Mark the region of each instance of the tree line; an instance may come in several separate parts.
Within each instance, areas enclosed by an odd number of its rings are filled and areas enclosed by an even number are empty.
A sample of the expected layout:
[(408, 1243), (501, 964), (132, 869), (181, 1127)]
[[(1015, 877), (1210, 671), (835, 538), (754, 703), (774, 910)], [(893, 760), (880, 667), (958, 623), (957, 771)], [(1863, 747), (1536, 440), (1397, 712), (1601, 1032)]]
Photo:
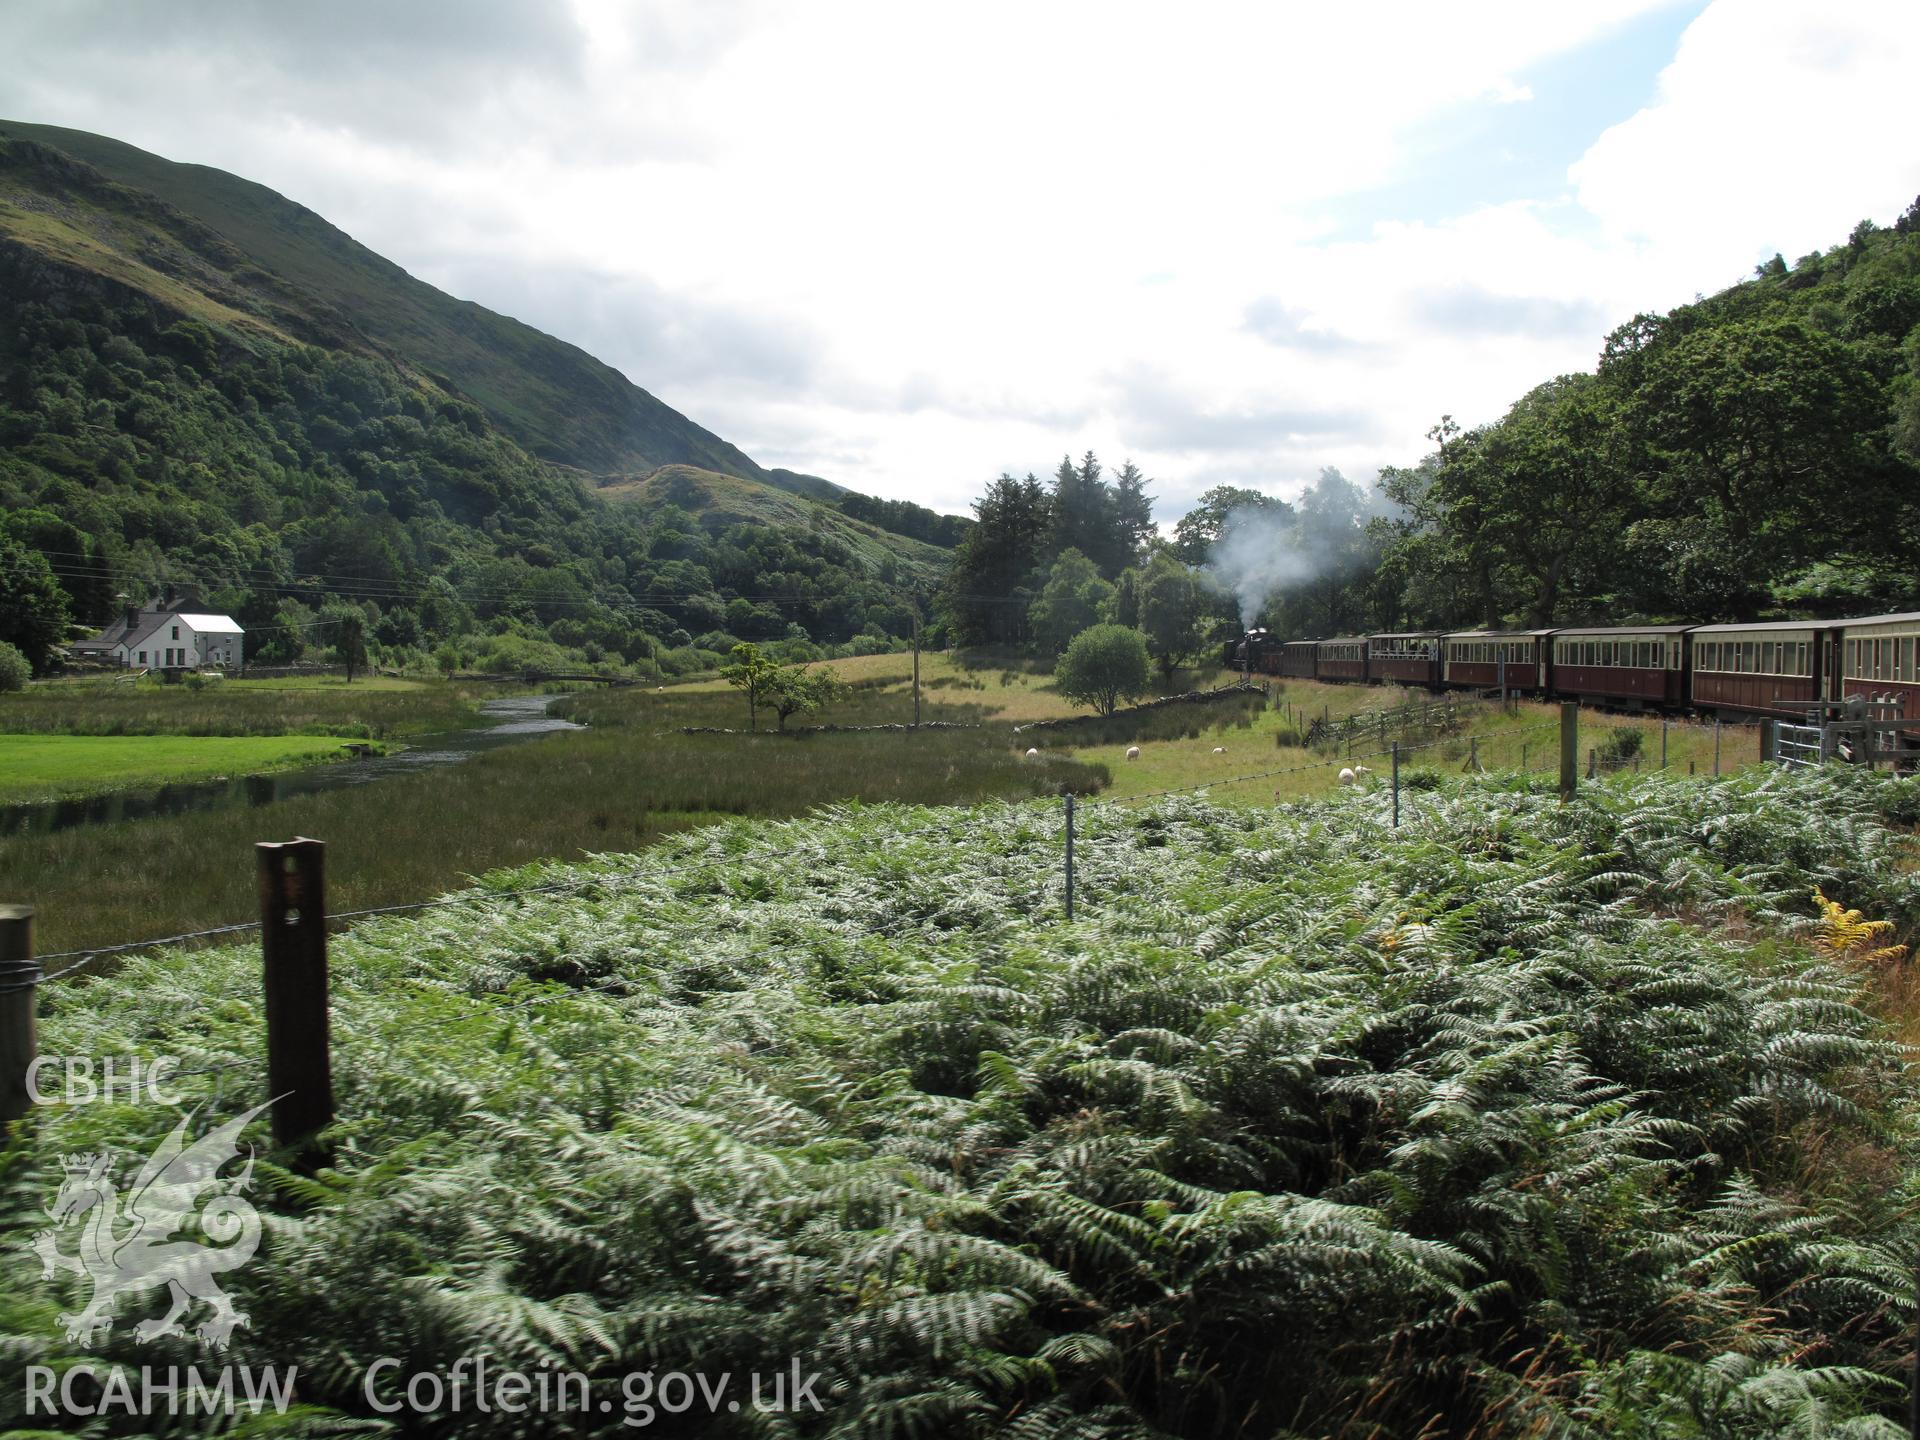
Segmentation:
[(1663, 314), (1640, 314), (1608, 335), (1594, 372), (1563, 375), (1532, 389), (1496, 421), (1466, 429), (1447, 416), (1428, 434), (1435, 448), (1416, 466), (1382, 471), (1382, 490), (1401, 510), (1380, 526), (1381, 562), (1374, 576), (1375, 619), (1397, 612), (1425, 624), (1544, 625), (1610, 619), (1736, 620), (1781, 614), (1842, 615), (1913, 606), (1920, 563), (1920, 201), (1888, 229), (1863, 220), (1844, 244), (1788, 264), (1778, 255), (1742, 284)]

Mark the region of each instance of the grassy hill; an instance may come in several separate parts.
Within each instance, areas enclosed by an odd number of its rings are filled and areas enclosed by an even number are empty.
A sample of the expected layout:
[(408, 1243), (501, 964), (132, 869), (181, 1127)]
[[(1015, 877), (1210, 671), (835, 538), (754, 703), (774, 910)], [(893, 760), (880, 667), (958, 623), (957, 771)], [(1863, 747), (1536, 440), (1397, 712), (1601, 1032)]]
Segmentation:
[(889, 567), (912, 584), (931, 584), (945, 569), (950, 553), (926, 542), (895, 534), (846, 515), (829, 503), (755, 480), (685, 465), (670, 465), (639, 479), (603, 483), (598, 492), (609, 500), (636, 505), (649, 512), (670, 505), (687, 511), (709, 532), (724, 532), (741, 523), (780, 527), (805, 526), (851, 547), (862, 563), (876, 570)]
[(101, 624), (120, 589), (137, 595), (176, 582), (233, 611), (281, 660), (325, 648), (320, 608), (346, 598), (367, 612), (368, 633), (405, 664), (452, 645), (454, 664), (667, 663), (670, 674), (703, 666), (737, 639), (881, 643), (910, 629), (907, 596), (931, 590), (945, 570), (957, 520), (756, 463), (577, 348), (422, 283), (307, 210), (255, 183), (83, 133), (0, 121), (0, 541), (39, 550), (68, 595), (74, 619)]
[[(679, 461), (742, 476), (766, 478), (764, 471), (738, 449), (689, 420), (584, 351), (517, 321), (445, 294), (358, 243), (315, 213), (260, 185), (210, 167), (176, 163), (101, 135), (0, 120), (0, 200), (0, 232), (70, 263), (105, 266), (128, 282), (147, 286), (151, 276), (201, 292), (225, 319), (247, 320), (332, 348), (358, 348), (383, 355), (475, 401), (502, 430), (539, 458), (595, 474), (632, 473)], [(38, 224), (23, 221), (22, 211), (43, 216)]]

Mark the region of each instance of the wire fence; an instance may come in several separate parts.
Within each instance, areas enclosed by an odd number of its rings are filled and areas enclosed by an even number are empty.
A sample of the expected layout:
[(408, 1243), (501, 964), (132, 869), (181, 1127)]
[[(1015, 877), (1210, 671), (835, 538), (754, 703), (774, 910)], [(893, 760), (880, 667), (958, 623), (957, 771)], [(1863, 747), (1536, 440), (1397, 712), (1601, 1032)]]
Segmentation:
[[(1482, 733), (1446, 734), (1355, 752), (1350, 737), (1377, 731), (1380, 719), (1403, 719), (1417, 709), (1432, 711), (1435, 707), (1400, 707), (1365, 714), (1365, 724), (1341, 731), (1347, 750), (1334, 756), (1145, 791), (1095, 797), (1095, 804), (1130, 805), (1172, 796), (1194, 794), (1267, 780), (1319, 773), (1333, 781), (1350, 771), (1349, 783), (1364, 785), (1375, 780), (1367, 761), (1401, 762), (1449, 750), (1463, 773), (1510, 770), (1523, 774), (1555, 768), (1559, 762), (1555, 747), (1534, 741), (1561, 728), (1558, 720)], [(1659, 755), (1649, 747), (1594, 746), (1581, 759), (1581, 768), (1587, 776), (1656, 767), (1664, 762), (1674, 736), (1710, 739), (1722, 749), (1726, 730), (1718, 722), (1617, 716), (1594, 728), (1613, 737), (1628, 729), (1660, 734)], [(39, 974), (0, 984), (0, 995), (46, 985), (116, 957), (260, 931), (261, 920), (250, 920), (152, 938), (52, 953), (37, 957)], [(581, 882), (568, 880), (511, 889), (480, 888), (429, 900), (361, 908), (327, 915), (331, 928), (367, 919), (577, 890)], [(636, 878), (689, 872), (710, 867), (711, 861), (689, 866), (638, 868), (626, 874)]]
[[(13, 1106), (31, 1066), (33, 992), (118, 957), (258, 933), (263, 956), (265, 1056), (221, 1056), (168, 1075), (168, 1080), (264, 1072), (273, 1100), (275, 1139), (305, 1144), (332, 1121), (326, 939), (340, 927), (377, 919), (565, 894), (577, 895), (718, 872), (728, 863), (724, 854), (703, 854), (668, 864), (641, 862), (513, 888), (480, 887), (428, 900), (325, 913), (319, 841), (261, 846), (262, 918), (146, 939), (34, 957), (13, 944), (31, 933), (18, 911), (0, 916), (0, 1007), (27, 1008), (27, 1026), (0, 1025), (0, 1100)], [(1405, 790), (1431, 788), (1431, 775), (1447, 767), (1483, 774), (1558, 771), (1563, 795), (1572, 792), (1583, 768), (1588, 776), (1669, 762), (1676, 733), (1687, 749), (1710, 743), (1715, 773), (1720, 767), (1727, 732), (1720, 724), (1617, 717), (1594, 727), (1596, 743), (1580, 754), (1578, 711), (1568, 705), (1558, 720), (1458, 733), (1451, 720), (1425, 739), (1394, 742), (1356, 754), (1324, 753), (1313, 759), (1099, 799), (1099, 805), (1118, 807), (1310, 774), (1377, 793), (1390, 786), (1392, 825), (1400, 826)], [(624, 972), (589, 980), (537, 976), (482, 962), (467, 964), (442, 960), (423, 979), (442, 984), (485, 980), (495, 993), (472, 996), (469, 1008), (433, 1022), (448, 1028), (529, 1016), (566, 1001), (630, 990), (638, 977)], [(1031, 898), (1042, 914), (1058, 895), (1066, 920), (1075, 919), (1074, 795), (1064, 795), (1062, 868), (1043, 879)], [(888, 924), (860, 923), (863, 939), (926, 928), (926, 916)]]

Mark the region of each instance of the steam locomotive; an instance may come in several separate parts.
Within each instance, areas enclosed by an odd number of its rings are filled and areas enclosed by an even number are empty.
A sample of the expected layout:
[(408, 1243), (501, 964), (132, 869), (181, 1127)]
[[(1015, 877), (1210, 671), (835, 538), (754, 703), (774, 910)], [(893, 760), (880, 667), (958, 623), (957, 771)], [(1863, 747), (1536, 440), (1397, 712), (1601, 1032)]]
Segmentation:
[(1856, 698), (1900, 703), (1904, 715), (1920, 715), (1920, 611), (1849, 619), (1692, 626), (1581, 627), (1514, 631), (1404, 632), (1283, 641), (1258, 628), (1226, 646), (1224, 663), (1252, 673), (1350, 683), (1396, 683), (1432, 689), (1498, 690), (1628, 709), (1687, 710), (1730, 718), (1799, 718), (1809, 706)]

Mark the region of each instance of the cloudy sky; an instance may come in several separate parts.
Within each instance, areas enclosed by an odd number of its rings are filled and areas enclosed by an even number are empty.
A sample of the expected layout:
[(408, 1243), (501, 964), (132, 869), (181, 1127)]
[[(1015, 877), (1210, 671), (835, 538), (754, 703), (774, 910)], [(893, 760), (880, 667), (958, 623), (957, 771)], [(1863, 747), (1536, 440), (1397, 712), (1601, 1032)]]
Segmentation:
[(1134, 458), (1157, 479), (1163, 518), (1223, 480), (1288, 494), (1331, 463), (1355, 478), (1419, 456), (1438, 415), (1485, 421), (1542, 378), (1591, 365), (1605, 331), (1640, 309), (1665, 308), (1738, 280), (1763, 259), (1837, 245), (1863, 216), (1888, 224), (1920, 193), (1920, 128), (1911, 123), (1920, 16), (1915, 0), (1478, 0), (1474, 3), (899, 3), (567, 0), (6, 2), (0, 9), (0, 116), (98, 130), (168, 156), (234, 170), (304, 203), (422, 278), (578, 343), (760, 460), (957, 511), (1000, 469), (1047, 471), (1065, 451)]

